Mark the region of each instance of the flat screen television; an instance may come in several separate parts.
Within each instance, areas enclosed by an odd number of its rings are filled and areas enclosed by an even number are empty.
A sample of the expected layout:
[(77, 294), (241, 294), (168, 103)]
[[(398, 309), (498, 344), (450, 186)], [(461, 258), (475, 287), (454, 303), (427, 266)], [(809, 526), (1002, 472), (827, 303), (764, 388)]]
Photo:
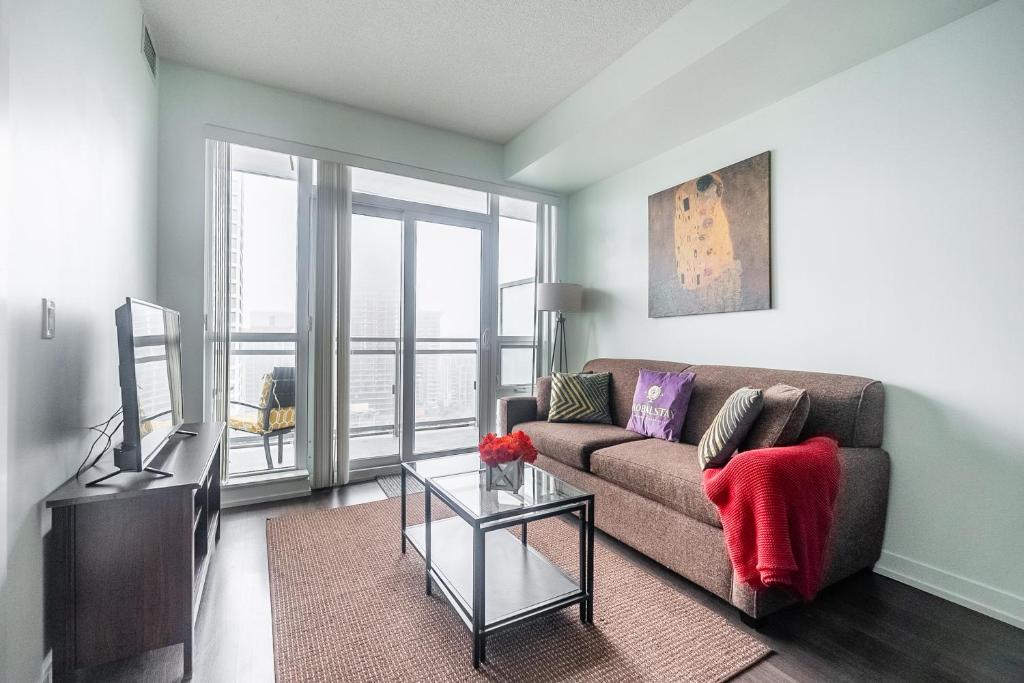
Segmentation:
[(119, 374), (123, 415), (123, 442), (114, 451), (115, 466), (122, 471), (142, 471), (148, 469), (159, 474), (168, 474), (148, 467), (149, 463), (183, 424), (181, 381), (180, 318), (176, 311), (129, 297), (115, 312), (119, 358)]

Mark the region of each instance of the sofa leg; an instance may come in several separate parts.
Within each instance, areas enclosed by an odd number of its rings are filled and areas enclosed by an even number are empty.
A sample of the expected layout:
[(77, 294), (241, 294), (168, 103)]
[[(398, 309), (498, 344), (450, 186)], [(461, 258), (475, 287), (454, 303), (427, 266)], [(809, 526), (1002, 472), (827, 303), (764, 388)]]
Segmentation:
[(764, 623), (764, 619), (751, 616), (739, 608), (738, 613), (743, 624), (755, 630), (760, 630)]

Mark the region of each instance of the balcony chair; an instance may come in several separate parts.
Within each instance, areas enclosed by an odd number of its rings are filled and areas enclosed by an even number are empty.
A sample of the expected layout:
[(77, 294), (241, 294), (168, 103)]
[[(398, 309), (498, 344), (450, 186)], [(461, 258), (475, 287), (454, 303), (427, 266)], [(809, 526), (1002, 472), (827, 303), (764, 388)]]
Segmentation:
[(270, 438), (277, 436), (278, 464), (283, 463), (283, 438), (285, 434), (294, 431), (296, 425), (295, 404), (295, 367), (274, 367), (271, 373), (263, 376), (261, 393), (258, 406), (237, 400), (230, 403), (251, 408), (255, 413), (249, 412), (245, 417), (229, 417), (230, 428), (262, 437), (267, 465), (267, 469), (275, 469), (270, 448)]

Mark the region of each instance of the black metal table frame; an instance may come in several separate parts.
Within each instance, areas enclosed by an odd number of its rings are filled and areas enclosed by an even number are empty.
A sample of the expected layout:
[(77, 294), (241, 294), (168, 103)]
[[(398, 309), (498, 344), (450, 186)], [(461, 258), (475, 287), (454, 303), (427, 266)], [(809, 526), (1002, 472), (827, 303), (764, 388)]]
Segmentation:
[[(407, 472), (424, 485), (425, 590), (427, 595), (432, 595), (432, 582), (436, 582), (449, 602), (456, 607), (456, 612), (473, 635), (472, 665), (477, 668), (486, 660), (486, 640), (487, 636), (528, 620), (578, 604), (580, 608), (580, 621), (585, 624), (593, 623), (594, 551), (594, 527), (595, 513), (594, 494), (588, 494), (573, 499), (542, 504), (527, 510), (511, 510), (477, 519), (464, 512), (459, 504), (441, 489), (431, 485), (430, 478), (409, 470), (403, 465), (401, 469), (401, 552), (405, 555), (407, 542)], [(491, 623), (485, 622), (485, 580), (486, 576), (484, 534), (517, 525), (521, 526), (521, 543), (527, 545), (527, 523), (565, 514), (579, 515), (579, 591), (558, 597), (512, 614)], [(473, 529), (473, 601), (471, 612), (442, 575), (434, 569), (431, 562), (431, 498), (435, 495)], [(451, 476), (464, 473), (449, 473), (441, 476)]]

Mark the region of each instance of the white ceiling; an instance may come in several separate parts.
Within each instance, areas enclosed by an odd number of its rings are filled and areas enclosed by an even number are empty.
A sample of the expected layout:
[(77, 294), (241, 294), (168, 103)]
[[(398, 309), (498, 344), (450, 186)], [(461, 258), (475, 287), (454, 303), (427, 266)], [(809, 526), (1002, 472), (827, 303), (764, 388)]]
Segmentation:
[(990, 4), (990, 0), (694, 0), (616, 62), (509, 142), (504, 149), (504, 177), (517, 183), (565, 193), (571, 193), (736, 120)]
[(509, 140), (571, 94), (687, 4), (686, 0), (269, 0), (141, 0), (159, 54), (163, 58), (501, 143)]

